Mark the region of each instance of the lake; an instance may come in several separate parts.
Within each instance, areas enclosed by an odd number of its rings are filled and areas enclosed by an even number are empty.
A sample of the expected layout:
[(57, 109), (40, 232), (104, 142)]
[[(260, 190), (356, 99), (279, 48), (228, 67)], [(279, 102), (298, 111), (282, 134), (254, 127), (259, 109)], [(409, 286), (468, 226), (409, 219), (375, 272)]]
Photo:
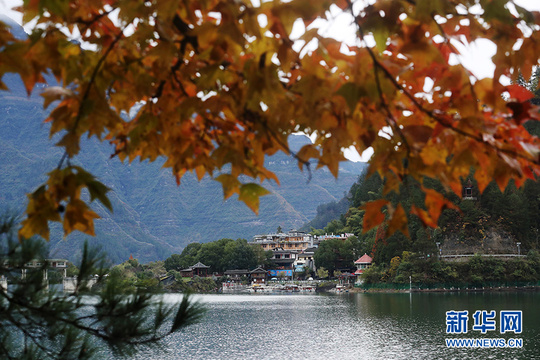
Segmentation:
[[(540, 359), (540, 292), (513, 292), (481, 293), (467, 292), (462, 293), (368, 293), (329, 295), (199, 295), (195, 298), (206, 304), (209, 310), (201, 323), (192, 326), (166, 339), (165, 346), (169, 351), (144, 352), (139, 354), (138, 359), (228, 359), (385, 359)], [(465, 338), (486, 339), (493, 338), (522, 339), (524, 348), (447, 348), (445, 338), (454, 339)], [(499, 310), (523, 310), (522, 334), (499, 333)], [(469, 310), (468, 332), (464, 334), (446, 334), (446, 311)], [(477, 310), (496, 310), (497, 329), (483, 334), (479, 331), (473, 331), (473, 313)], [(179, 301), (182, 295), (165, 295), (167, 301)]]

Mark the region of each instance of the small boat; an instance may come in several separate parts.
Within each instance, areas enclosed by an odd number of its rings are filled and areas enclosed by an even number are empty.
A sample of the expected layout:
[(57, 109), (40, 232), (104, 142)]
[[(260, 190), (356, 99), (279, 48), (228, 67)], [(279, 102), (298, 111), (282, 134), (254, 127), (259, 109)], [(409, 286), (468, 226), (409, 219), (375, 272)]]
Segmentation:
[(299, 286), (294, 284), (287, 284), (283, 286), (282, 291), (287, 292), (299, 292), (300, 290)]
[(262, 284), (253, 284), (248, 290), (248, 292), (253, 293), (274, 293), (280, 290), (279, 286), (270, 286)]
[(335, 288), (330, 290), (331, 292), (340, 293), (349, 292), (348, 288), (346, 286), (342, 285), (336, 285), (336, 287)]

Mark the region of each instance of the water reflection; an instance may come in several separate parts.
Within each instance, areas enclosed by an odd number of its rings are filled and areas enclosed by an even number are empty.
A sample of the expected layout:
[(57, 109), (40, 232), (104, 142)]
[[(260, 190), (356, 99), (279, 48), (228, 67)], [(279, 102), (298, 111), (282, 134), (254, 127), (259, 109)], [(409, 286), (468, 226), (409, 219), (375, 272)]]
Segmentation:
[[(540, 311), (537, 305), (540, 300), (540, 293), (477, 293), (389, 294), (365, 293), (342, 295), (205, 295), (197, 297), (207, 305), (209, 310), (203, 322), (167, 339), (166, 346), (168, 350), (141, 354), (141, 359), (342, 359), (491, 359), (531, 359), (540, 358)], [(470, 315), (476, 310), (524, 310), (523, 332), (519, 337), (524, 339), (524, 349), (448, 349), (445, 345), (445, 312), (451, 310), (469, 310)], [(517, 337), (499, 334), (498, 330), (485, 335), (469, 330), (467, 337), (485, 338), (494, 337)], [(167, 301), (178, 301), (179, 295), (167, 295)]]

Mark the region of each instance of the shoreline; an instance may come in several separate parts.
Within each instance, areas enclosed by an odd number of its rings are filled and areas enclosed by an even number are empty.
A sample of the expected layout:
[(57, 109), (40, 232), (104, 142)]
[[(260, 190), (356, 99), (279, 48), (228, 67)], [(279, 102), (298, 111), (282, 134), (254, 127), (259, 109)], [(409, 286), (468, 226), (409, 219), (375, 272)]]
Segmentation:
[[(231, 291), (211, 291), (205, 292), (191, 291), (190, 293), (199, 295), (208, 294), (274, 294), (272, 295), (281, 294), (285, 295), (296, 294), (336, 294), (340, 295), (344, 294), (367, 293), (400, 293), (404, 294), (421, 293), (446, 293), (467, 292), (486, 293), (509, 292), (540, 292), (540, 286), (529, 286), (525, 287), (512, 287), (490, 288), (483, 288), (461, 289), (457, 288), (451, 289), (440, 288), (432, 289), (385, 289), (379, 288), (365, 289), (354, 287), (335, 292), (335, 288), (328, 289), (318, 289), (315, 291), (303, 292), (305, 291), (282, 291), (269, 292), (261, 291), (253, 292)], [(166, 294), (183, 294), (187, 292), (165, 290), (157, 293)]]
[(511, 287), (489, 288), (472, 288), (474, 289), (464, 288), (462, 289), (458, 288), (444, 289), (446, 288), (426, 289), (381, 289), (374, 288), (370, 289), (354, 288), (349, 289), (349, 293), (430, 293), (465, 292), (535, 292), (540, 291), (540, 286), (528, 286), (524, 287)]

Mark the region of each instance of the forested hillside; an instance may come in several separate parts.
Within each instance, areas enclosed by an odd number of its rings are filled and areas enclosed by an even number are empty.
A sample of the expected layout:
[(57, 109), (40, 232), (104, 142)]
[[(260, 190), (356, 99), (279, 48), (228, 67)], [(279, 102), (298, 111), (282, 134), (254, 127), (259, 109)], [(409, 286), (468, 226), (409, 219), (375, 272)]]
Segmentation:
[[(431, 256), (437, 253), (437, 243), (439, 241), (443, 254), (472, 254), (476, 253), (493, 254), (509, 254), (517, 253), (517, 242), (521, 242), (521, 252), (525, 253), (532, 249), (539, 249), (540, 209), (540, 182), (527, 181), (523, 187), (518, 190), (512, 182), (502, 193), (495, 183), (490, 184), (482, 194), (479, 193), (475, 182), (468, 179), (464, 180), (464, 189), (470, 188), (472, 193), (463, 199), (450, 192), (445, 195), (462, 210), (443, 210), (436, 229), (424, 229), (415, 215), (408, 214), (409, 222), (408, 230), (409, 238), (399, 231), (388, 237), (384, 225), (363, 234), (362, 227), (364, 211), (360, 208), (368, 201), (382, 198), (383, 179), (375, 175), (368, 178), (362, 177), (352, 187), (349, 193), (350, 208), (344, 213), (337, 216), (322, 229), (314, 233), (334, 233), (353, 232), (359, 239), (362, 253), (373, 254), (375, 262), (388, 263), (395, 256), (401, 256), (404, 250)], [(406, 198), (405, 203), (409, 206), (421, 204), (422, 196), (418, 185), (411, 180), (407, 185), (402, 185)], [(433, 189), (444, 191), (436, 180), (431, 180), (430, 184)], [(392, 193), (385, 198), (396, 200)], [(321, 205), (321, 210), (327, 206)]]
[[(376, 174), (370, 177), (362, 175), (349, 191), (348, 196), (337, 202), (333, 201), (319, 206), (316, 218), (305, 226), (315, 233), (354, 233), (358, 238), (362, 253), (372, 254), (376, 262), (389, 264), (393, 257), (402, 255), (403, 251), (414, 252), (422, 256), (437, 254), (437, 242), (443, 254), (513, 254), (518, 252), (519, 242), (521, 254), (540, 249), (540, 181), (527, 180), (521, 188), (517, 188), (512, 180), (502, 193), (496, 182), (492, 182), (480, 194), (472, 169), (470, 175), (462, 181), (463, 192), (461, 197), (450, 191), (445, 191), (438, 179), (426, 179), (424, 185), (442, 193), (458, 208), (443, 210), (435, 229), (422, 227), (418, 217), (412, 214), (412, 206), (425, 209), (424, 196), (417, 181), (407, 178), (400, 185), (400, 196), (394, 193), (382, 194), (385, 180)], [(364, 206), (367, 202), (380, 199), (387, 199), (393, 204), (401, 201), (408, 218), (408, 226), (393, 234), (387, 234), (387, 224), (377, 227), (363, 234)], [(527, 81), (520, 77), (518, 81), (519, 85), (530, 90), (536, 96), (529, 101), (535, 104), (540, 103), (540, 90), (537, 89), (540, 78), (540, 68), (536, 68), (531, 78)], [(523, 125), (533, 135), (540, 136), (540, 121), (530, 120)]]
[[(313, 171), (309, 182), (307, 172), (300, 172), (294, 159), (282, 153), (277, 154), (267, 160), (269, 169), (276, 172), (282, 184), (265, 183), (272, 194), (262, 198), (259, 217), (233, 197), (224, 202), (221, 185), (206, 177), (199, 183), (194, 175), (186, 174), (179, 188), (168, 170), (159, 169), (163, 162), (159, 160), (152, 164), (123, 164), (116, 158), (111, 158), (112, 148), (91, 138), (83, 143), (84, 152), (73, 162), (82, 164), (111, 189), (110, 196), (114, 211), (111, 215), (100, 203), (94, 202), (94, 208), (101, 217), (96, 222), (96, 236), (90, 242), (100, 244), (114, 262), (119, 262), (128, 258), (131, 254), (144, 262), (165, 258), (172, 253), (180, 253), (183, 247), (192, 242), (207, 242), (226, 237), (235, 238), (249, 238), (256, 234), (274, 231), (280, 225), (283, 229), (298, 228), (316, 215), (316, 207), (322, 203), (341, 199), (366, 165), (361, 163), (346, 164), (341, 170), (337, 180), (326, 170)], [(62, 151), (54, 146), (54, 139), (48, 140), (49, 125), (42, 123), (46, 113), (42, 110), (42, 98), (38, 96), (27, 97), (22, 87), (13, 77), (9, 87), (16, 91), (0, 93), (0, 169), (0, 203), (3, 208), (10, 208), (22, 213), (27, 201), (26, 194), (34, 190), (45, 178), (46, 170), (54, 167), (62, 155)], [(74, 259), (82, 247), (81, 242), (88, 237), (75, 232), (64, 241), (58, 227), (52, 231), (50, 247), (54, 256)], [(290, 148), (295, 151), (310, 140), (303, 136), (293, 136), (290, 140)]]

